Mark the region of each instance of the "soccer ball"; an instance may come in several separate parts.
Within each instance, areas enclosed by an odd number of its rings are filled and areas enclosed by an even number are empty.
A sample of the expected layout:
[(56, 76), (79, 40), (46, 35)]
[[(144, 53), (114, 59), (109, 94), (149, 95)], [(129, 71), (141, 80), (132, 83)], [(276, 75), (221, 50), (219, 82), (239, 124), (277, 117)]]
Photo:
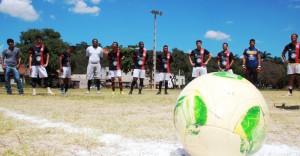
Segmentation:
[(227, 156), (249, 155), (258, 151), (263, 144), (266, 137), (269, 115), (268, 107), (264, 99), (259, 90), (246, 79), (238, 75), (225, 72), (215, 72), (197, 78), (188, 84), (183, 90), (178, 97), (174, 112), (174, 124), (176, 129), (176, 133), (182, 144), (189, 154), (195, 156), (199, 155), (208, 156), (220, 156), (218, 155)]

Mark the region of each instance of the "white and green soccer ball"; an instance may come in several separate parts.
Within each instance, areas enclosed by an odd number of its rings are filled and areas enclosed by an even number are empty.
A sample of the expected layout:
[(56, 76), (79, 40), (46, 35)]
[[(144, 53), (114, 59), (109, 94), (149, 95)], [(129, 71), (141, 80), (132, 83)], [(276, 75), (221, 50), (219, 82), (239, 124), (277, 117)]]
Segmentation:
[(253, 154), (261, 148), (266, 137), (268, 126), (269, 113), (267, 105), (262, 95), (259, 90), (247, 80), (241, 76), (224, 72), (218, 72), (205, 75), (197, 78), (188, 84), (183, 90), (178, 97), (174, 112), (174, 123), (178, 137), (182, 143), (183, 147), (193, 156), (228, 156), (249, 155)]

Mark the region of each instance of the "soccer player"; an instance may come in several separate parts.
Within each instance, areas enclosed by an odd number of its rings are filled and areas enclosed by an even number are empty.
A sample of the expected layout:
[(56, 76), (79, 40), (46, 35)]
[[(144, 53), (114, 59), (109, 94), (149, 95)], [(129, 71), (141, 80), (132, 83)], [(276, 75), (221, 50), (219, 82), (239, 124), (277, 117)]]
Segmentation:
[[(289, 92), (287, 95), (287, 96), (291, 96), (292, 94), (294, 82), (294, 79), (295, 75), (298, 75), (298, 84), (300, 81), (300, 66), (299, 62), (300, 56), (299, 57), (300, 49), (300, 44), (297, 40), (298, 38), (298, 34), (292, 34), (291, 37), (291, 43), (287, 44), (282, 52), (282, 57), (284, 61), (287, 65), (287, 75), (289, 75), (289, 79), (288, 88)], [(288, 61), (285, 56), (286, 52), (288, 52)]]
[(261, 58), (259, 48), (258, 50), (255, 46), (255, 41), (254, 39), (250, 39), (250, 43), (249, 41), (250, 46), (244, 50), (243, 57), (243, 64), (242, 66), (244, 71), (246, 71), (246, 77), (252, 84), (257, 85), (257, 78), (258, 74), (261, 70)]
[(234, 58), (233, 53), (228, 50), (228, 43), (223, 43), (223, 51), (219, 52), (217, 56), (218, 61), (217, 61), (219, 69), (219, 71), (223, 71), (233, 74), (233, 72), (231, 68), (234, 63)]
[[(33, 88), (32, 95), (36, 95), (36, 85), (38, 78), (46, 80), (47, 77), (48, 79), (48, 76), (46, 68), (47, 67), (49, 62), (50, 56), (48, 49), (42, 42), (42, 38), (39, 34), (38, 36), (37, 34), (35, 43), (29, 50), (29, 62), (30, 76), (32, 80), (32, 86)], [(47, 87), (47, 94), (53, 95), (54, 93), (51, 91), (49, 82), (46, 83)]]
[(170, 80), (171, 72), (171, 63), (173, 62), (173, 58), (171, 54), (168, 50), (168, 46), (166, 45), (164, 45), (163, 48), (163, 52), (162, 54), (157, 56), (157, 60), (159, 64), (160, 69), (159, 72), (159, 81), (160, 79), (159, 86), (159, 92), (158, 90), (157, 95), (161, 94), (162, 83), (164, 82), (165, 87), (165, 91), (164, 94), (168, 95), (167, 89), (168, 91), (168, 81)]
[(86, 94), (89, 94), (90, 92), (91, 83), (92, 79), (95, 79), (97, 88), (97, 93), (100, 94), (100, 87), (101, 69), (101, 60), (103, 57), (103, 49), (98, 45), (98, 41), (97, 39), (93, 39), (92, 41), (92, 45), (87, 48), (86, 51), (86, 56), (88, 60), (87, 72), (87, 76), (88, 82)]
[(5, 86), (7, 94), (10, 95), (12, 94), (11, 86), (10, 81), (10, 74), (13, 74), (15, 82), (17, 82), (17, 87), (19, 94), (23, 95), (23, 89), (22, 84), (20, 78), (20, 74), (18, 70), (20, 66), (21, 60), (21, 53), (20, 49), (14, 46), (14, 40), (12, 39), (7, 39), (8, 49), (4, 50), (2, 53), (2, 68), (5, 72)]
[(138, 94), (142, 94), (141, 93), (143, 86), (143, 81), (145, 77), (145, 66), (148, 59), (148, 55), (145, 49), (144, 48), (144, 44), (141, 40), (141, 42), (139, 42), (139, 49), (135, 50), (132, 57), (133, 57), (134, 65), (135, 65), (133, 73), (133, 79), (131, 84), (131, 88), (129, 94), (130, 95), (132, 95), (133, 89), (137, 82), (138, 77), (140, 79), (139, 90)]
[(112, 46), (112, 50), (108, 53), (107, 59), (110, 61), (109, 70), (109, 76), (111, 77), (112, 85), (112, 94), (115, 94), (115, 78), (118, 78), (120, 91), (120, 94), (124, 94), (123, 92), (122, 85), (121, 68), (121, 59), (122, 61), (125, 57), (121, 51), (120, 51), (118, 47), (118, 43), (117, 42), (113, 42)]
[(76, 46), (70, 46), (67, 50), (66, 52), (62, 53), (59, 59), (60, 73), (60, 82), (61, 94), (63, 94), (67, 93), (69, 86), (70, 86), (72, 70), (71, 72), (71, 58), (73, 51), (74, 53), (75, 47)]
[[(190, 64), (192, 65), (193, 69), (192, 74), (192, 78), (194, 78), (207, 74), (207, 70), (206, 66), (211, 59), (212, 57), (211, 53), (207, 50), (203, 48), (202, 47), (202, 42), (201, 40), (197, 40), (196, 43), (197, 48), (191, 51), (189, 57)], [(208, 56), (207, 60), (205, 60), (205, 57)]]

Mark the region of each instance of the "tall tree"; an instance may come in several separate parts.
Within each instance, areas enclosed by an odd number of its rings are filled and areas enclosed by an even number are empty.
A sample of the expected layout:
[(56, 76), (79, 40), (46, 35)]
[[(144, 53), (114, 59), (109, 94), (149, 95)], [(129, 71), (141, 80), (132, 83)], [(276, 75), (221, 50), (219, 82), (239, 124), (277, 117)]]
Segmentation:
[(173, 49), (172, 50), (172, 54), (174, 61), (171, 66), (171, 72), (175, 74), (175, 75), (179, 75), (179, 71), (180, 71), (180, 75), (184, 75), (188, 83), (191, 79), (191, 76), (192, 66), (190, 65), (188, 57), (189, 57), (189, 54), (183, 52), (183, 51), (176, 48), (175, 48)]
[(73, 65), (74, 68), (71, 70), (76, 74), (86, 74), (86, 71), (88, 63), (88, 59), (86, 57), (86, 50), (89, 45), (85, 42), (80, 42), (82, 43), (76, 44), (76, 52), (74, 53), (72, 57)]
[(271, 57), (271, 53), (270, 53), (266, 51), (265, 51), (261, 53), (261, 59), (262, 61), (267, 60), (271, 60), (274, 58)]

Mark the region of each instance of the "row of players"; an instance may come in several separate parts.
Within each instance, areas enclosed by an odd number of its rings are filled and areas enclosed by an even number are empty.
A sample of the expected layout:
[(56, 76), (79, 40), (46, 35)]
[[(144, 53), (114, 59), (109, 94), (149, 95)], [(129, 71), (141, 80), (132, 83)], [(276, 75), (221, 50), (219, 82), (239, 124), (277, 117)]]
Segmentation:
[[(32, 95), (36, 95), (36, 84), (38, 78), (43, 79), (48, 77), (46, 69), (48, 65), (50, 57), (47, 47), (42, 42), (42, 37), (37, 35), (35, 43), (29, 50), (29, 62), (30, 76), (32, 80), (32, 86), (33, 88)], [(19, 94), (24, 94), (22, 85), (20, 79), (20, 75), (18, 69), (21, 62), (21, 52), (19, 48), (15, 47), (13, 39), (7, 39), (8, 49), (4, 50), (2, 54), (2, 67), (5, 71), (5, 85), (7, 94), (12, 94), (10, 82), (10, 74), (12, 73), (17, 84)], [(88, 82), (86, 94), (89, 94), (92, 80), (95, 79), (98, 92), (100, 95), (101, 60), (103, 57), (103, 49), (99, 46), (97, 38), (92, 40), (92, 45), (86, 49), (86, 57), (88, 58), (87, 75), (86, 75)], [(299, 55), (299, 48), (300, 44), (297, 40), (299, 35), (293, 33), (291, 36), (291, 43), (287, 44), (282, 52), (282, 58), (287, 64), (287, 73), (289, 76), (289, 82), (288, 87), (289, 91), (288, 95), (292, 95), (294, 78), (294, 75), (300, 74)], [(255, 40), (251, 39), (249, 43), (250, 46), (244, 50), (243, 57), (243, 70), (247, 72), (246, 78), (254, 84), (257, 82), (257, 75), (261, 70), (261, 62), (260, 51), (255, 46)], [(202, 40), (196, 40), (196, 48), (190, 52), (189, 59), (190, 63), (193, 67), (192, 76), (193, 78), (207, 74), (207, 70), (206, 65), (208, 64), (212, 57), (211, 53), (206, 49), (202, 48)], [(143, 83), (145, 76), (145, 66), (148, 58), (148, 54), (144, 48), (144, 43), (139, 41), (139, 49), (136, 49), (133, 53), (134, 68), (133, 77), (129, 94), (132, 94), (138, 79), (140, 80), (138, 94), (142, 94)], [(110, 60), (109, 72), (112, 82), (112, 94), (115, 94), (115, 78), (118, 78), (120, 91), (120, 94), (124, 94), (122, 86), (121, 69), (120, 61), (125, 57), (118, 47), (118, 43), (113, 41), (112, 49), (108, 54), (107, 59)], [(173, 58), (166, 45), (164, 45), (162, 54), (157, 56), (157, 60), (160, 67), (159, 72), (159, 90), (156, 94), (161, 94), (162, 83), (165, 83), (165, 94), (168, 94), (168, 81), (170, 77), (171, 65)], [(61, 82), (60, 80), (61, 93), (64, 94), (68, 91), (68, 87), (71, 80), (71, 58), (72, 54), (75, 50), (75, 46), (70, 46), (66, 52), (62, 53), (59, 59), (60, 74)], [(219, 71), (223, 71), (233, 73), (231, 68), (234, 63), (234, 54), (228, 50), (228, 43), (223, 43), (223, 50), (217, 54)], [(49, 86), (47, 86), (47, 94), (54, 94), (51, 90)], [(288, 60), (285, 56), (288, 51)]]

